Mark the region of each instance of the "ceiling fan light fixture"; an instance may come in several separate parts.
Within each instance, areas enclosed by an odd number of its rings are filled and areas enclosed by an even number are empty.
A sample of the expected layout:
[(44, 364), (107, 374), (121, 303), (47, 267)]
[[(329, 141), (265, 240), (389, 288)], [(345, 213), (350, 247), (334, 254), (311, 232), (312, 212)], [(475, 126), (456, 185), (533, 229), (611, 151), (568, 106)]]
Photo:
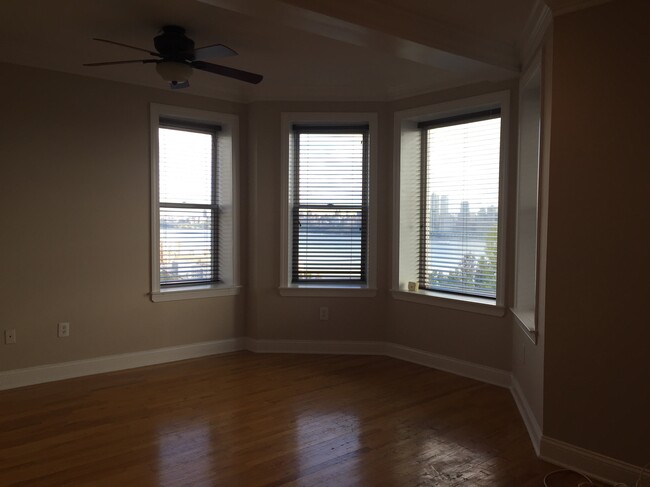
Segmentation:
[(161, 61), (156, 64), (156, 70), (163, 80), (171, 82), (185, 82), (191, 77), (193, 70), (190, 65), (182, 62), (170, 61)]
[(227, 57), (238, 55), (233, 49), (221, 44), (214, 44), (194, 49), (194, 41), (184, 35), (185, 30), (181, 26), (163, 26), (162, 33), (154, 38), (155, 51), (150, 50), (106, 39), (93, 38), (97, 41), (148, 53), (153, 58), (89, 63), (83, 66), (106, 66), (136, 63), (141, 64), (155, 64), (157, 72), (162, 79), (168, 82), (172, 89), (180, 89), (189, 87), (189, 81), (194, 69), (253, 84), (259, 83), (264, 79), (261, 75), (222, 65), (207, 62), (206, 59)]

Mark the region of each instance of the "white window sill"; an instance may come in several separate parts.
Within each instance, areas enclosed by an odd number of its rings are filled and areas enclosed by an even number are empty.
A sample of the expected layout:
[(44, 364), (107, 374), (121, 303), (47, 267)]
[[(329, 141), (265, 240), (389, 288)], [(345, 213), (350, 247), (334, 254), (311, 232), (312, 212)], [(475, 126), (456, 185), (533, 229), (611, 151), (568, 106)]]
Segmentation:
[(239, 294), (241, 286), (223, 285), (199, 285), (195, 286), (189, 286), (170, 288), (151, 293), (151, 300), (154, 302), (160, 302), (182, 300), (206, 298), (224, 296), (230, 296)]
[(511, 308), (511, 311), (515, 317), (515, 321), (526, 335), (534, 342), (532, 343), (537, 343), (537, 336), (535, 322), (535, 314), (534, 310), (523, 310), (519, 309)]
[(505, 307), (496, 304), (495, 300), (483, 298), (466, 296), (456, 296), (450, 297), (450, 294), (420, 290), (416, 291), (392, 290), (391, 293), (394, 299), (447, 308), (500, 317), (505, 315)]
[(356, 285), (304, 285), (293, 285), (279, 288), (279, 292), (281, 296), (321, 297), (372, 297), (376, 296), (377, 290), (366, 286)]

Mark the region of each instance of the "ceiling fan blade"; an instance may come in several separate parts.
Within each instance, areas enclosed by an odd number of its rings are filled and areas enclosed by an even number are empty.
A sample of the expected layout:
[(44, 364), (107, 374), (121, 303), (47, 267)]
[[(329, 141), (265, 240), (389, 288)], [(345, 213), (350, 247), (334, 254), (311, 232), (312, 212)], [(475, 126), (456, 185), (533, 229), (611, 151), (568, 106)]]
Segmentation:
[(197, 69), (232, 78), (254, 84), (256, 84), (262, 81), (263, 77), (262, 75), (257, 74), (241, 70), (220, 65), (209, 63), (202, 61), (192, 61), (191, 66)]
[(87, 63), (82, 65), (85, 66), (96, 66), (115, 65), (119, 64), (138, 63), (146, 64), (149, 63), (154, 63), (159, 61), (157, 60), (148, 59), (144, 60), (131, 60), (117, 61), (107, 62)]
[(203, 61), (205, 60), (233, 56), (237, 55), (238, 53), (232, 49), (224, 45), (220, 44), (215, 44), (198, 48), (194, 50), (194, 59)]
[(97, 41), (111, 44), (136, 50), (143, 52), (145, 52), (153, 56), (160, 57), (162, 57), (157, 52), (149, 51), (149, 50), (137, 47), (114, 41), (103, 39), (97, 38), (93, 38), (93, 40)]

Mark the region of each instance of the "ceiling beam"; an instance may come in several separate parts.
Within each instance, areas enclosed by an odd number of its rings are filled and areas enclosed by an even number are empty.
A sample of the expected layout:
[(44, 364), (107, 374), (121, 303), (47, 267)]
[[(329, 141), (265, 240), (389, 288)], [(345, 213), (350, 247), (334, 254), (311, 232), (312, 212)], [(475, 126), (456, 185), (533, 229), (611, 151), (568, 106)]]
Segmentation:
[(520, 65), (516, 48), (461, 31), (372, 0), (357, 0), (346, 2), (326, 2), (315, 0), (197, 0), (203, 3), (288, 27), (362, 47), (381, 51), (396, 57), (483, 80), (496, 81), (518, 76)]

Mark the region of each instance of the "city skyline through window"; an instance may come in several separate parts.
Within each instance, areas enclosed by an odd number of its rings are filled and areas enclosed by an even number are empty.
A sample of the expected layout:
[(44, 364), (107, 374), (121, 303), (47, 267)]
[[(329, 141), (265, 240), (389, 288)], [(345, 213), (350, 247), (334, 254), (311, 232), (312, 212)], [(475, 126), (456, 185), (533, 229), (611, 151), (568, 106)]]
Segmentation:
[(467, 121), (423, 128), (423, 142), (426, 146), (423, 164), (424, 184), (423, 213), (421, 217), (421, 239), (420, 286), (425, 289), (490, 298), (496, 297), (497, 244), (499, 193), (500, 118), (492, 116), (487, 119), (473, 120), (469, 114)]

